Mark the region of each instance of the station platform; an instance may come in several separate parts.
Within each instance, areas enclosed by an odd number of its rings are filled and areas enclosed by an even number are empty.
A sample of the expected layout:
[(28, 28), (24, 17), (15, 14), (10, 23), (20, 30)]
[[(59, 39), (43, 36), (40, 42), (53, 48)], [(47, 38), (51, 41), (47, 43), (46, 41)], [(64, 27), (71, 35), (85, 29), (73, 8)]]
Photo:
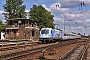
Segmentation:
[(23, 40), (19, 39), (21, 40), (11, 39), (10, 40), (8, 39), (1, 40), (0, 38), (0, 42), (19, 42), (26, 41), (30, 41), (28, 40), (23, 39), (25, 40)]
[(0, 42), (0, 48), (1, 46), (5, 46), (14, 45), (23, 44), (23, 42)]

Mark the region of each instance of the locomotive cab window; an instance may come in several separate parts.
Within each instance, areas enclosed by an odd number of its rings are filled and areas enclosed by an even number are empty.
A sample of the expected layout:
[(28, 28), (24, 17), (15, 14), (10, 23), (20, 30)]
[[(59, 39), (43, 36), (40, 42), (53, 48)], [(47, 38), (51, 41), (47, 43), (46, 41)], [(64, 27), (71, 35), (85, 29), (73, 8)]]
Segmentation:
[(49, 30), (47, 29), (43, 30), (42, 29), (41, 34), (48, 34), (49, 32)]

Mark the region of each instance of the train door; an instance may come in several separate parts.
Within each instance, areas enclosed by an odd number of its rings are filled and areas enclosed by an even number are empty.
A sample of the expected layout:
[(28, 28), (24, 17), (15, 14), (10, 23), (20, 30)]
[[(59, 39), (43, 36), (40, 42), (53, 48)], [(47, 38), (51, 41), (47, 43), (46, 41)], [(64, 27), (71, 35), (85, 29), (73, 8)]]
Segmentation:
[(51, 29), (51, 38), (53, 38), (53, 31)]

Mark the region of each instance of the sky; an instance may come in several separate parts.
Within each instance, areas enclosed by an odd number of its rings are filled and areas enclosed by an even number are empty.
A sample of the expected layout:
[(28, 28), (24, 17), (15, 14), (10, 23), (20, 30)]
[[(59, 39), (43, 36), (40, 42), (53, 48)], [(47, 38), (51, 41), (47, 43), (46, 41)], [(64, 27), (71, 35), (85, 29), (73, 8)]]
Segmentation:
[[(67, 32), (68, 33), (72, 32), (79, 33), (83, 34), (83, 36), (85, 32), (85, 35), (90, 35), (90, 0), (23, 0), (25, 2), (23, 4), (27, 5), (26, 6), (26, 11), (29, 11), (32, 7), (34, 4), (38, 6), (38, 5), (42, 5), (45, 9), (51, 12), (54, 16), (54, 24), (58, 24), (58, 28), (62, 30)], [(5, 21), (4, 16), (2, 14), (4, 11), (3, 7), (2, 7), (5, 3), (6, 0), (0, 0), (0, 21), (1, 19), (4, 23)]]

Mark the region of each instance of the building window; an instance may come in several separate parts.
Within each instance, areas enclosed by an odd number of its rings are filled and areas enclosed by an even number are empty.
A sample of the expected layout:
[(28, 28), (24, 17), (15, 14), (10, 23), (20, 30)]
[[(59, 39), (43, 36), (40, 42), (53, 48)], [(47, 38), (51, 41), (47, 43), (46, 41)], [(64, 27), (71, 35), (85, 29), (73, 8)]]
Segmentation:
[(21, 26), (21, 23), (19, 23), (19, 26)]
[(32, 27), (35, 27), (33, 25), (32, 23)]
[(33, 33), (36, 31), (32, 30), (32, 36), (36, 35)]

